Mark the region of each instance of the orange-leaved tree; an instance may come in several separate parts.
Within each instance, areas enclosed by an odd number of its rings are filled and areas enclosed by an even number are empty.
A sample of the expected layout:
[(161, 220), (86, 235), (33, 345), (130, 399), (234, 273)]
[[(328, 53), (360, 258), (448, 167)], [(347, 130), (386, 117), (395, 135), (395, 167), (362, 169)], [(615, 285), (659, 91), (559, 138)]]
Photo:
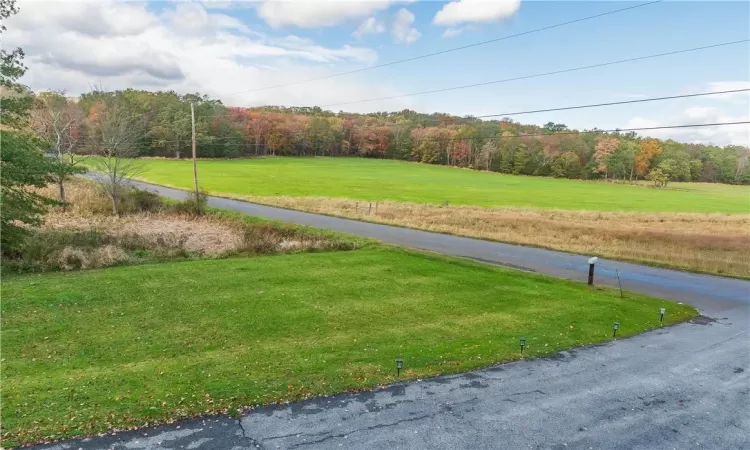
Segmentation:
[(657, 140), (653, 139), (646, 139), (641, 142), (640, 150), (635, 159), (635, 168), (637, 176), (645, 176), (649, 171), (651, 160), (656, 156), (661, 153), (662, 150)]

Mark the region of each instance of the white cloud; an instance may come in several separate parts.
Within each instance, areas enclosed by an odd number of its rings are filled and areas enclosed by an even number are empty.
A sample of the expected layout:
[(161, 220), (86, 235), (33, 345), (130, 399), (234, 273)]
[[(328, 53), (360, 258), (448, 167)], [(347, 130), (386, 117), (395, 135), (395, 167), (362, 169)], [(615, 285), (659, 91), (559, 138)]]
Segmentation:
[[(712, 92), (745, 89), (750, 89), (750, 81), (718, 81), (716, 82), (709, 82), (705, 92)], [(710, 96), (709, 98), (720, 100), (725, 100), (737, 103), (746, 103), (750, 97), (750, 91), (744, 91), (746, 92), (741, 92), (721, 94)]]
[[(673, 139), (681, 142), (724, 145), (737, 145), (750, 146), (750, 124), (741, 124), (740, 125), (712, 126), (689, 128), (679, 128), (643, 131), (637, 134), (665, 139)], [(688, 108), (666, 120), (660, 120), (643, 117), (637, 117), (630, 120), (625, 128), (642, 128), (681, 125), (701, 125), (715, 123), (750, 121), (750, 114), (733, 115), (720, 108), (695, 106)]]
[(433, 23), (437, 25), (453, 27), (466, 23), (490, 23), (511, 16), (517, 12), (520, 6), (520, 0), (457, 0), (444, 5), (433, 18)]
[(228, 9), (237, 7), (243, 4), (249, 5), (251, 3), (248, 1), (244, 2), (240, 2), (231, 0), (200, 0), (200, 3), (207, 9)]
[(276, 28), (287, 25), (291, 25), (303, 28), (309, 28), (331, 26), (349, 20), (360, 19), (371, 15), (376, 12), (384, 10), (396, 3), (406, 3), (412, 0), (285, 0), (263, 0), (257, 7), (257, 14), (272, 27)]
[(395, 14), (392, 26), (391, 32), (394, 38), (395, 42), (403, 44), (411, 44), (417, 41), (421, 37), (421, 33), (417, 29), (412, 26), (415, 20), (414, 14), (404, 8), (402, 8)]
[(378, 20), (374, 17), (369, 17), (368, 19), (364, 20), (352, 34), (355, 37), (360, 38), (366, 34), (377, 34), (385, 32), (385, 25), (382, 21)]
[[(21, 46), (25, 51), (28, 70), (23, 82), (35, 90), (62, 89), (74, 95), (89, 91), (92, 85), (101, 82), (106, 89), (158, 89), (205, 93), (230, 105), (280, 104), (285, 105), (328, 104), (373, 96), (378, 97), (400, 94), (387, 84), (360, 81), (358, 77), (339, 78), (238, 95), (229, 94), (325, 76), (375, 62), (378, 54), (372, 49), (348, 45), (333, 49), (297, 36), (270, 37), (254, 31), (234, 17), (208, 12), (198, 3), (185, 4), (167, 3), (161, 13), (150, 11), (140, 4), (122, 0), (91, 0), (84, 2), (41, 2), (21, 0), (20, 13), (7, 19), (3, 45), (10, 47)], [(414, 105), (410, 99), (394, 100), (376, 106), (383, 109), (400, 109)], [(375, 106), (371, 104), (361, 107), (363, 111)], [(129, 18), (126, 25), (121, 18)]]
[(346, 45), (338, 49), (332, 49), (315, 44), (312, 40), (292, 35), (283, 38), (271, 39), (271, 43), (290, 51), (297, 55), (313, 61), (324, 62), (333, 62), (347, 60), (354, 60), (365, 63), (371, 64), (375, 62), (377, 58), (377, 54), (371, 49)]
[(174, 10), (169, 10), (164, 13), (163, 19), (169, 21), (173, 28), (179, 31), (198, 34), (225, 29), (239, 31), (243, 33), (250, 33), (251, 31), (248, 27), (236, 18), (227, 15), (214, 13), (209, 14), (205, 8), (197, 3), (187, 2), (177, 4)]
[(48, 22), (46, 13), (50, 10), (54, 10), (55, 18), (55, 23), (67, 31), (91, 37), (114, 36), (131, 36), (140, 34), (158, 24), (158, 19), (146, 9), (144, 4), (106, 0), (102, 0), (101, 7), (85, 2), (66, 2), (58, 4), (51, 2), (39, 2), (27, 0), (18, 2), (21, 14), (8, 19), (8, 23), (16, 23), (25, 28), (37, 28), (41, 31)]
[[(665, 119), (638, 117), (631, 119), (625, 127), (632, 128), (659, 127), (664, 126), (721, 123), (750, 121), (750, 113), (748, 113), (748, 102), (750, 102), (750, 91), (703, 97), (700, 101), (705, 102), (720, 100), (721, 107), (713, 106), (690, 106)], [(688, 128), (680, 128), (644, 131), (644, 135), (684, 142), (723, 145), (737, 145), (750, 146), (750, 124), (740, 124), (739, 125), (711, 126)], [(703, 92), (710, 92), (743, 89), (750, 89), (750, 81), (718, 81), (708, 82)]]
[(455, 37), (461, 35), (465, 30), (465, 29), (461, 27), (462, 28), (448, 28), (442, 33), (442, 37), (447, 38)]

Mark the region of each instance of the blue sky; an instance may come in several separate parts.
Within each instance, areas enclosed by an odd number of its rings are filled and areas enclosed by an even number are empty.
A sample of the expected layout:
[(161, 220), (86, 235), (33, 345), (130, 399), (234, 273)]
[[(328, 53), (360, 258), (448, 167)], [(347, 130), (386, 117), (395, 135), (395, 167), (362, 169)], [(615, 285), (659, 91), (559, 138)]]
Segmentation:
[[(335, 105), (361, 100), (502, 79), (750, 38), (750, 2), (668, 1), (546, 31), (429, 58), (325, 80), (258, 92), (240, 92), (336, 73), (497, 38), (638, 4), (631, 2), (522, 1), (517, 9), (513, 0), (489, 2), (472, 0), (411, 2), (387, 0), (335, 2), (254, 2), (223, 0), (142, 3), (130, 1), (102, 0), (71, 9), (69, 2), (22, 1), (20, 17), (9, 22), (8, 41), (26, 47), (32, 69), (26, 82), (36, 89), (64, 89), (75, 95), (98, 81), (111, 88), (132, 87), (206, 92), (231, 104)], [(475, 115), (746, 87), (750, 87), (750, 46), (743, 44), (570, 73), (449, 92), (329, 107), (355, 111), (410, 109)], [(748, 95), (736, 95), (724, 98), (701, 98), (522, 116), (515, 120), (531, 123), (560, 122), (579, 128), (605, 128), (748, 120)], [(660, 132), (653, 134), (685, 140), (748, 144), (748, 126)], [(92, 20), (111, 25), (91, 31)], [(71, 54), (70, 47), (81, 47), (87, 55)], [(56, 69), (57, 77), (44, 74), (44, 66)], [(444, 35), (448, 28), (461, 31), (451, 38)], [(44, 27), (47, 44), (34, 27)], [(365, 27), (372, 32), (356, 34)]]

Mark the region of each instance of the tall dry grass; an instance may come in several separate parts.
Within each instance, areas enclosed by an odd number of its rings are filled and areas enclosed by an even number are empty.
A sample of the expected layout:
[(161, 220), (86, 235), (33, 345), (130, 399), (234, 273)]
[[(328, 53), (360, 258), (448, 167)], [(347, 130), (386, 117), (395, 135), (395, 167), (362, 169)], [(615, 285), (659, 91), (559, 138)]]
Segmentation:
[(750, 217), (746, 215), (701, 214), (693, 213), (628, 213), (449, 206), (385, 202), (376, 203), (326, 198), (258, 197), (246, 197), (249, 201), (288, 208), (438, 232), (517, 244), (536, 246), (571, 252), (646, 263), (699, 272), (739, 277), (750, 277)]
[[(236, 226), (231, 225), (211, 216), (191, 217), (171, 213), (163, 204), (152, 201), (150, 211), (138, 211), (132, 199), (133, 195), (142, 197), (141, 193), (130, 193), (124, 196), (122, 209), (129, 213), (119, 217), (112, 216), (110, 200), (91, 183), (74, 179), (66, 183), (67, 198), (70, 205), (64, 209), (59, 207), (51, 208), (44, 217), (43, 229), (54, 230), (92, 231), (117, 236), (137, 236), (142, 243), (149, 247), (181, 248), (187, 251), (216, 255), (240, 250), (243, 244), (243, 232)], [(41, 194), (54, 198), (57, 192), (55, 186), (49, 186), (40, 190)]]
[[(249, 222), (240, 217), (217, 214), (196, 215), (194, 209), (165, 204), (157, 195), (135, 190), (123, 194), (122, 216), (112, 216), (109, 199), (90, 182), (74, 179), (66, 183), (68, 206), (50, 208), (45, 215), (43, 224), (25, 244), (19, 255), (3, 261), (2, 269), (11, 272), (40, 272), (50, 270), (73, 270), (106, 267), (114, 265), (161, 261), (179, 258), (217, 257), (235, 254), (264, 254), (282, 252), (328, 250), (346, 250), (354, 248), (356, 244), (309, 233), (299, 228), (277, 226), (273, 224)], [(55, 186), (36, 190), (43, 195), (53, 198), (58, 194)]]

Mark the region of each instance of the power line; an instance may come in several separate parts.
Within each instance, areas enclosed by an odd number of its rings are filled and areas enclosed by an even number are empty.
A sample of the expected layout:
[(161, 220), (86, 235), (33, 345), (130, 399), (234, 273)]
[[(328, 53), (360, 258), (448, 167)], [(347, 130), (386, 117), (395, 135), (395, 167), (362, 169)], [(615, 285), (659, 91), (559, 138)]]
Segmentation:
[[(570, 106), (531, 110), (482, 115), (465, 118), (456, 118), (452, 121), (459, 122), (474, 119), (478, 119), (496, 117), (505, 117), (546, 112), (561, 111), (578, 109), (614, 106), (624, 104), (630, 104), (669, 100), (675, 99), (717, 95), (745, 92), (750, 91), (750, 88), (740, 89), (676, 95), (622, 101)], [(235, 113), (222, 113), (209, 116), (204, 116), (205, 119), (213, 119), (221, 117), (226, 117), (235, 115)], [(186, 142), (186, 140), (181, 140), (159, 141), (156, 139), (160, 144)], [(217, 138), (214, 140), (233, 139), (237, 139), (234, 137), (226, 137), (222, 138)], [(145, 113), (135, 115), (129, 118), (144, 116), (149, 113)], [(282, 111), (278, 113), (284, 114)]]
[(649, 102), (685, 98), (714, 95), (734, 93), (750, 91), (750, 88), (741, 89), (689, 94), (639, 99), (624, 101), (602, 103), (582, 105), (571, 106), (513, 112), (494, 114), (475, 116), (471, 117), (478, 118), (501, 117), (539, 113), (589, 108), (610, 106), (628, 104)]
[(382, 100), (415, 96), (470, 88), (521, 80), (541, 77), (584, 70), (637, 61), (651, 59), (719, 47), (749, 42), (750, 38), (729, 42), (662, 53), (595, 64), (529, 75), (485, 82), (437, 89), (406, 94), (402, 94), (384, 97), (323, 105), (319, 107), (326, 108), (333, 106), (338, 106), (365, 103)]
[[(590, 108), (649, 102), (706, 96), (736, 93), (750, 91), (750, 87), (741, 89), (718, 91), (667, 96), (612, 102), (559, 107), (544, 109), (530, 110), (474, 116), (464, 117), (457, 117), (453, 120), (457, 122), (478, 119), (496, 117), (504, 117), (537, 113), (569, 110)], [(234, 115), (234, 113), (224, 113), (203, 117), (210, 119)]]
[[(750, 124), (750, 121), (739, 121), (735, 122), (725, 122), (702, 124), (694, 124), (676, 125), (649, 127), (627, 128), (618, 128), (606, 130), (573, 131), (552, 133), (551, 135), (564, 135), (585, 134), (608, 133), (617, 133), (643, 131), (688, 128), (698, 128), (714, 126), (725, 126), (746, 124)], [(532, 134), (523, 134), (509, 137), (524, 137), (545, 136), (549, 136), (551, 134), (540, 133), (536, 133)], [(507, 136), (501, 136), (497, 138), (506, 137)]]
[[(693, 124), (629, 128), (620, 128), (601, 130), (597, 129), (580, 131), (567, 131), (547, 133), (530, 133), (507, 136), (502, 136), (498, 135), (485, 138), (479, 137), (468, 137), (428, 138), (418, 140), (421, 142), (444, 142), (467, 141), (487, 141), (492, 140), (548, 136), (577, 135), (590, 134), (621, 133), (673, 129), (694, 128), (698, 128), (718, 126), (728, 126), (750, 124), (750, 121), (739, 121), (735, 122), (724, 122), (701, 124)], [(237, 140), (237, 137), (219, 137), (213, 139), (212, 142), (228, 140)], [(179, 141), (161, 141), (160, 144), (171, 143), (176, 143)], [(297, 136), (301, 136), (298, 132)]]
[(370, 66), (325, 76), (265, 87), (226, 94), (228, 96), (246, 93), (251, 93), (317, 81), (328, 79), (375, 69), (404, 63), (435, 56), (484, 45), (505, 40), (561, 27), (618, 13), (663, 2), (665, 0), (658, 0), (649, 2), (577, 19), (561, 23), (514, 34), (449, 49), (408, 58)]
[[(680, 50), (614, 61), (553, 71), (485, 82), (444, 88), (427, 91), (362, 100), (331, 104), (318, 106), (322, 109), (334, 106), (338, 106), (372, 102), (375, 101), (429, 94), (464, 89), (527, 79), (535, 78), (602, 67), (631, 62), (650, 59), (708, 49), (743, 43), (750, 42), (750, 39), (739, 40)], [(568, 107), (561, 109), (577, 109), (586, 107), (603, 106), (608, 106), (609, 104)], [(151, 110), (128, 117), (129, 119), (148, 115), (153, 113)], [(540, 110), (534, 111), (512, 113), (516, 115), (523, 114), (529, 114), (535, 112), (545, 112), (549, 110)], [(477, 116), (480, 117), (486, 117), (499, 116), (503, 114), (495, 114), (486, 116)], [(710, 95), (714, 93), (707, 93), (703, 94), (694, 94), (691, 96)], [(221, 114), (210, 117), (227, 116), (231, 114)], [(644, 100), (645, 101), (655, 101), (660, 99)], [(613, 102), (612, 105), (621, 104), (617, 102)], [(678, 95), (673, 98), (679, 98)], [(637, 103), (635, 100), (631, 103)], [(624, 104), (629, 102), (621, 102)]]

